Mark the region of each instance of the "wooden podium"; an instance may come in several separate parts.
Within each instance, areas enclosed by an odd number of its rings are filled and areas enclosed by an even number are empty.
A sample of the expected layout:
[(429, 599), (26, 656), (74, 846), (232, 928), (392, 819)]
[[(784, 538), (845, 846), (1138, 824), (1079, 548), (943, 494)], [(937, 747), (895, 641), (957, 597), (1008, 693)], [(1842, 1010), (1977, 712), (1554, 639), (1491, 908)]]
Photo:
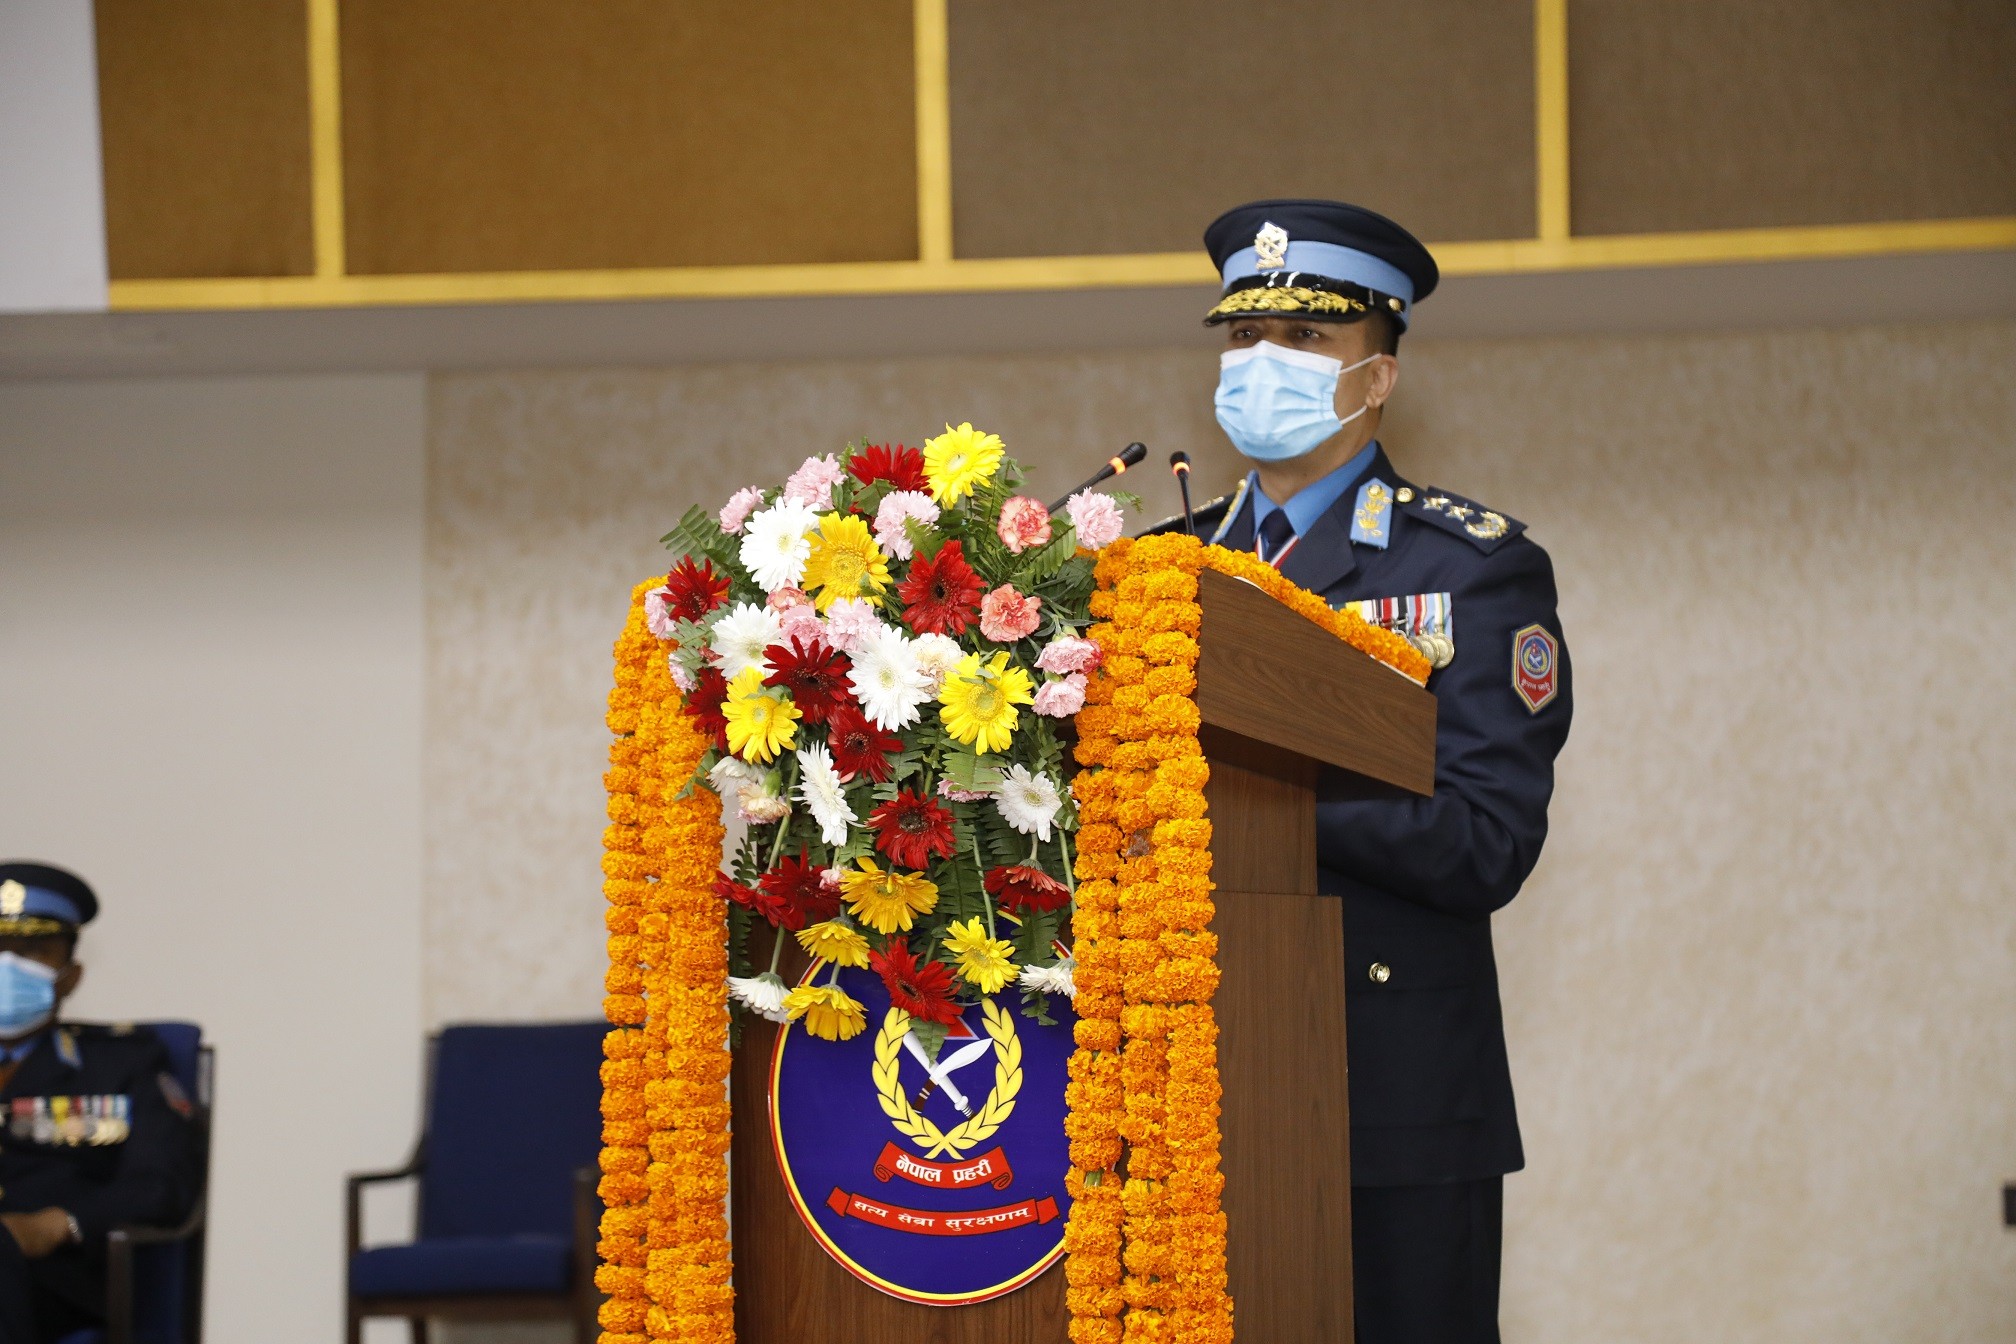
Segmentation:
[[(1200, 576), (1201, 627), (1197, 698), (1211, 775), (1208, 791), (1222, 979), (1217, 996), (1229, 1272), (1238, 1338), (1272, 1344), (1333, 1344), (1353, 1338), (1343, 938), (1340, 902), (1317, 895), (1314, 784), (1323, 765), (1347, 771), (1369, 796), (1432, 792), (1437, 702), (1429, 692), (1345, 645), (1249, 584), (1206, 570)], [(768, 1064), (777, 1027), (754, 1019), (746, 1026), (733, 1067), (732, 1227), (735, 1246), (736, 1324), (740, 1344), (1003, 1344), (1004, 1340), (1064, 1344), (1067, 1323), (1062, 1263), (1017, 1293), (969, 1307), (943, 1308), (911, 1304), (861, 1284), (825, 1253), (801, 1224), (784, 1190), (767, 1125)], [(786, 950), (788, 980), (806, 964), (794, 941)], [(752, 951), (760, 960), (771, 948), (759, 934)]]

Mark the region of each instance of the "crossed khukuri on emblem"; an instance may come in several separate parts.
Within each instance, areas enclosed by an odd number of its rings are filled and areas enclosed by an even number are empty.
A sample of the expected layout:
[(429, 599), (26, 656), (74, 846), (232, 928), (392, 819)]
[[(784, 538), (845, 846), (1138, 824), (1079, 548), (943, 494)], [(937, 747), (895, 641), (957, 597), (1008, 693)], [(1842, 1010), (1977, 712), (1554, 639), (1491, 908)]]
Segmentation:
[[(1011, 1014), (990, 999), (981, 1000), (987, 1036), (932, 1064), (910, 1033), (911, 1016), (892, 1005), (875, 1040), (872, 1073), (880, 1105), (898, 1132), (933, 1158), (944, 1152), (959, 1156), (991, 1138), (1012, 1113), (1023, 1081), (1022, 1048)], [(900, 1077), (901, 1056), (906, 1048), (925, 1068), (930, 1080), (917, 1099), (922, 1102), (933, 1087), (941, 1089), (966, 1119), (949, 1131), (942, 1130), (918, 1109), (904, 1089)], [(990, 1047), (996, 1056), (995, 1082), (985, 1102), (975, 1111), (951, 1078), (952, 1072), (985, 1054)]]

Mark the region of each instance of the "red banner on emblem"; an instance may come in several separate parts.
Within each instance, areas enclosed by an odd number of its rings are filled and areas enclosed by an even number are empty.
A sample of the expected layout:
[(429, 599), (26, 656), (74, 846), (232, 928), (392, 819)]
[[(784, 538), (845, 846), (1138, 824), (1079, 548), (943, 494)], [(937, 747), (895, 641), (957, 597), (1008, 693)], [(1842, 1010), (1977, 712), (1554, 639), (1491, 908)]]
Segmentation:
[(1048, 1196), (1008, 1206), (960, 1212), (917, 1210), (889, 1204), (879, 1204), (835, 1186), (826, 1203), (837, 1214), (900, 1231), (939, 1236), (971, 1236), (1048, 1223), (1060, 1217), (1054, 1199)]
[(1012, 1182), (1013, 1174), (1002, 1148), (997, 1147), (976, 1158), (952, 1163), (941, 1163), (913, 1157), (890, 1141), (876, 1160), (873, 1167), (877, 1179), (886, 1182), (899, 1175), (910, 1182), (931, 1188), (962, 1189), (985, 1185), (1005, 1190)]

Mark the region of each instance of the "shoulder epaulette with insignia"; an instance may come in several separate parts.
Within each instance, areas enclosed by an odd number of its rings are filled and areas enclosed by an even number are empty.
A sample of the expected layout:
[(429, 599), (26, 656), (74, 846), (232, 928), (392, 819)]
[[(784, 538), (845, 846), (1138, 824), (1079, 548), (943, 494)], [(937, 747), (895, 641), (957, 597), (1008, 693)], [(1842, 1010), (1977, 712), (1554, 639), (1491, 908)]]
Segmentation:
[[(1226, 494), (1193, 508), (1192, 515), (1198, 534), (1207, 538), (1220, 520), (1233, 499), (1234, 494)], [(1141, 536), (1178, 532), (1183, 529), (1184, 517), (1179, 513), (1156, 523), (1140, 532)]]
[(1489, 554), (1505, 542), (1525, 530), (1525, 523), (1444, 490), (1430, 488), (1411, 493), (1413, 497), (1400, 503), (1401, 511), (1469, 541), (1484, 553)]

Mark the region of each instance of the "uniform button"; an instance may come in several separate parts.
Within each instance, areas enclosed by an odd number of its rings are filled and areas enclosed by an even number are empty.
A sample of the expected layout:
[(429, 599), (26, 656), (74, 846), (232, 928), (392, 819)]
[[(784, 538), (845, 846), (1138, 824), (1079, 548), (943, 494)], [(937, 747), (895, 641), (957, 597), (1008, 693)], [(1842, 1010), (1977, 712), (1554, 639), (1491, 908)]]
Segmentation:
[(1369, 966), (1369, 977), (1374, 983), (1383, 984), (1387, 983), (1391, 977), (1391, 970), (1385, 963), (1375, 962)]
[(1412, 488), (1403, 486), (1399, 488), (1396, 494), (1397, 501), (1402, 504), (1411, 503), (1416, 494)]

